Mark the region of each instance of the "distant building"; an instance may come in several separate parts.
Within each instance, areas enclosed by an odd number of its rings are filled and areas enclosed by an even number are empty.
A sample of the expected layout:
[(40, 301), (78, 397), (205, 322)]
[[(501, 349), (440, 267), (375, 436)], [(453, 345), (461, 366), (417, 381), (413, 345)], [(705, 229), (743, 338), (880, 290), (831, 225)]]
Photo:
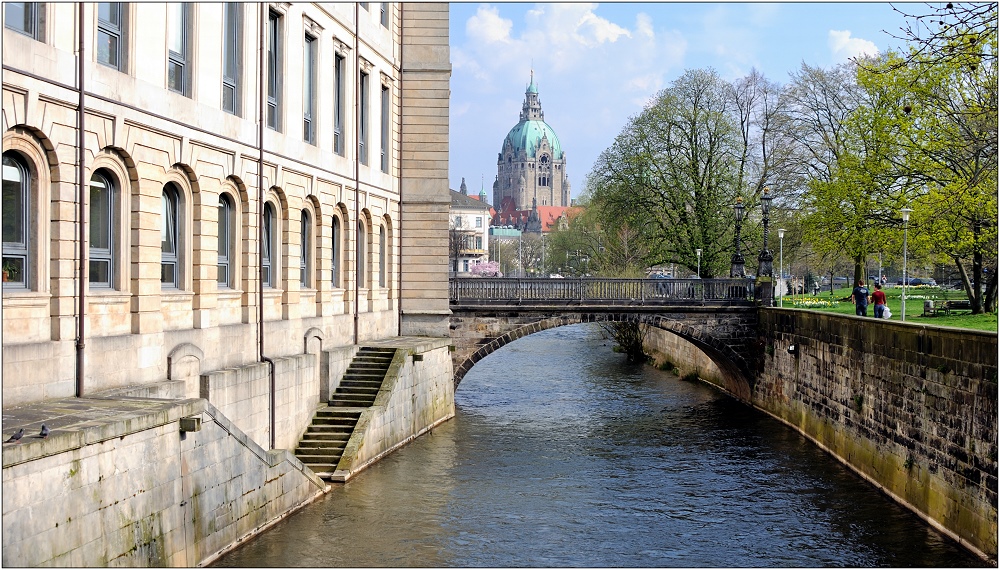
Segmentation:
[(536, 206), (543, 207), (548, 206), (565, 207), (570, 206), (570, 185), (566, 172), (566, 157), (556, 133), (545, 121), (532, 71), (530, 83), (527, 88), (519, 122), (510, 130), (503, 142), (498, 158), (498, 172), (493, 189), (493, 205), (498, 209), (527, 210)]
[(481, 191), (479, 198), (468, 196), (464, 178), (462, 179), (462, 192), (451, 191), (449, 247), (450, 271), (458, 273), (468, 273), (476, 264), (488, 261), (488, 242), (491, 208), (485, 201), (485, 192)]

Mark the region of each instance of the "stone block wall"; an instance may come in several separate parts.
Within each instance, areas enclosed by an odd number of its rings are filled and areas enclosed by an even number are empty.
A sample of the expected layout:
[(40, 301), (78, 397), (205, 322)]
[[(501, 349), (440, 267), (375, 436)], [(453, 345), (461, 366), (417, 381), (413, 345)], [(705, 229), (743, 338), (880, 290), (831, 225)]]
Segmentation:
[(317, 355), (308, 354), (275, 359), (276, 382), (275, 405), (275, 448), (294, 450), (302, 434), (310, 423), (319, 404), (320, 382), (318, 373), (319, 363)]
[[(155, 566), (191, 567), (209, 563), (222, 551), (320, 495), (327, 487), (286, 450), (266, 452), (203, 399), (164, 403), (145, 415), (69, 433), (54, 434), (50, 439), (4, 451), (2, 476), (4, 533), (3, 566), (132, 567)], [(178, 419), (195, 416), (203, 420), (200, 432), (180, 432)]]
[(700, 379), (724, 388), (723, 374), (716, 363), (694, 344), (674, 334), (655, 328), (647, 326), (644, 346), (647, 354), (653, 359), (653, 365), (659, 367), (668, 361), (677, 369), (678, 376), (683, 377), (692, 373), (697, 374)]
[(448, 339), (427, 339), (416, 341), (409, 339), (398, 347), (382, 387), (372, 407), (363, 413), (333, 477), (334, 480), (344, 481), (393, 450), (405, 444), (442, 422), (454, 416), (454, 388)]
[(228, 418), (232, 418), (239, 429), (258, 445), (266, 448), (270, 447), (270, 429), (269, 364), (263, 362), (241, 367), (224, 369), (201, 375), (201, 397), (207, 400)]
[[(270, 448), (270, 364), (263, 362), (246, 366), (215, 371), (201, 376), (201, 397), (206, 399), (233, 421), (237, 426), (260, 446)], [(274, 359), (275, 371), (275, 449), (294, 449), (303, 432), (311, 420), (319, 402), (320, 387), (317, 357), (311, 354), (302, 354), (294, 356)]]
[(321, 352), (320, 379), (321, 377), (319, 400), (323, 402), (328, 401), (331, 394), (335, 392), (358, 350), (359, 346), (351, 345), (328, 350)]
[(796, 428), (871, 482), (974, 551), (994, 560), (997, 554), (997, 349), (997, 334), (795, 310), (762, 309), (760, 335), (764, 348), (764, 365), (753, 389), (753, 404)]

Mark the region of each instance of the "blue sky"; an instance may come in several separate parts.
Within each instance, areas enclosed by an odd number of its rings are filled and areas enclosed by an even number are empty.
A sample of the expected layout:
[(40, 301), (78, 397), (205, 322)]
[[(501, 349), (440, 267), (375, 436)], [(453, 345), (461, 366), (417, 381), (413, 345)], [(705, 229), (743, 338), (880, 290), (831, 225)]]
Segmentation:
[[(451, 91), (449, 186), (457, 191), (464, 176), (470, 193), (478, 193), (482, 180), (491, 201), (498, 152), (508, 131), (516, 124), (532, 67), (547, 123), (555, 130), (567, 155), (567, 168), (574, 198), (579, 196), (595, 159), (649, 99), (688, 69), (712, 67), (728, 80), (746, 75), (754, 66), (769, 79), (783, 84), (804, 63), (827, 68), (862, 53), (881, 52), (902, 45), (886, 32), (899, 36), (907, 21), (887, 3), (613, 3), (596, 4), (450, 3)], [(918, 12), (927, 7), (920, 4), (897, 4), (901, 9)]]

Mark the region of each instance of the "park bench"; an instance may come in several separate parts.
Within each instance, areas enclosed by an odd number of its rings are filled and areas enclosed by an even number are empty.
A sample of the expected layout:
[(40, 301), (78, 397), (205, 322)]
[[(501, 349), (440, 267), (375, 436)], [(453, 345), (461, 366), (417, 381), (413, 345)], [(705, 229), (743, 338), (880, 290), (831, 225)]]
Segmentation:
[(945, 301), (943, 306), (938, 310), (949, 316), (953, 312), (971, 312), (972, 309), (970, 301), (966, 300), (957, 300), (955, 301)]
[(936, 302), (932, 300), (925, 300), (924, 305), (923, 316), (951, 315), (952, 313), (965, 312), (971, 312), (971, 304), (968, 300), (940, 301)]

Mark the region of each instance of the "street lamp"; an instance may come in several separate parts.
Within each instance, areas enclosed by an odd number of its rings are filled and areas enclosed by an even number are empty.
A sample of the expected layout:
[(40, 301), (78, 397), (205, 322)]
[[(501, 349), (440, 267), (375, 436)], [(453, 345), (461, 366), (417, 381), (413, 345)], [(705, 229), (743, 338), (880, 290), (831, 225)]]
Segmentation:
[(783, 307), (783, 289), (784, 291), (783, 282), (783, 238), (786, 230), (780, 228), (778, 229), (779, 243), (779, 278), (778, 282), (779, 284), (779, 307)]
[(741, 226), (745, 210), (742, 199), (742, 197), (737, 197), (734, 207), (736, 225), (734, 235), (734, 252), (731, 259), (731, 266), (730, 277), (734, 278), (738, 277), (741, 278), (745, 277), (744, 265), (745, 261), (740, 251), (740, 236)]
[(697, 276), (700, 280), (700, 262), (702, 254), (702, 249), (697, 247), (696, 251), (697, 259)]
[(768, 247), (768, 233), (770, 205), (772, 198), (769, 193), (769, 189), (765, 186), (761, 198), (761, 203), (763, 226), (763, 248), (758, 257), (758, 277), (768, 277), (773, 275), (773, 256)]
[(904, 224), (904, 244), (903, 283), (903, 288), (901, 298), (901, 321), (905, 321), (905, 312), (906, 288), (908, 284), (907, 269), (907, 234), (909, 215), (914, 210), (907, 208), (903, 208), (901, 211), (902, 217)]

